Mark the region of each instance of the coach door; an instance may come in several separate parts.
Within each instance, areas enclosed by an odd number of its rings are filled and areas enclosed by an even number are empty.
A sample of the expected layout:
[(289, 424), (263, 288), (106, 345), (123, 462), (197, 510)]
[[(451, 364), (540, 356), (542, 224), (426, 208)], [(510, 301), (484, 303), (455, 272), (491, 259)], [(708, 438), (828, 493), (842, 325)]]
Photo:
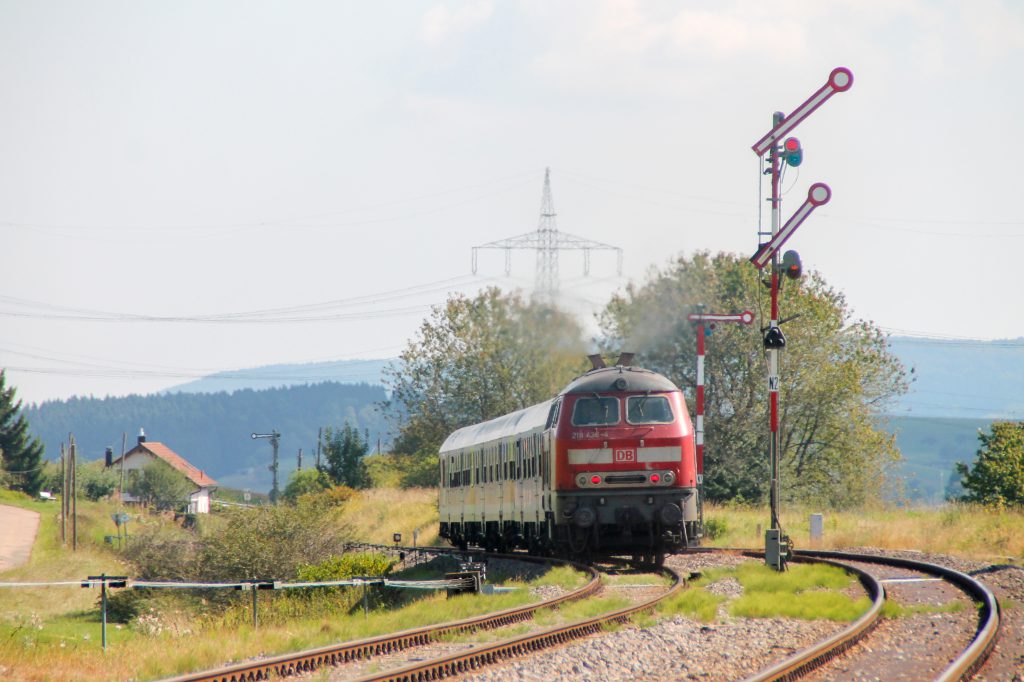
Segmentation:
[(517, 513), (516, 520), (521, 523), (523, 521), (524, 499), (523, 459), (524, 455), (523, 448), (523, 442), (520, 438), (515, 441), (515, 458), (514, 469), (516, 496), (515, 496)]

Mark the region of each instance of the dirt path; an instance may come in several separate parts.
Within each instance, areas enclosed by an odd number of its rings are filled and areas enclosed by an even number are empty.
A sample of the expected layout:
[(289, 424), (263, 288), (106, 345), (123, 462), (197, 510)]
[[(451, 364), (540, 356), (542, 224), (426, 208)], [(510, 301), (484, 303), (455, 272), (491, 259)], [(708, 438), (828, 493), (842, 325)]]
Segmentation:
[(7, 505), (0, 505), (0, 572), (22, 565), (28, 561), (35, 539), (39, 523), (39, 513)]

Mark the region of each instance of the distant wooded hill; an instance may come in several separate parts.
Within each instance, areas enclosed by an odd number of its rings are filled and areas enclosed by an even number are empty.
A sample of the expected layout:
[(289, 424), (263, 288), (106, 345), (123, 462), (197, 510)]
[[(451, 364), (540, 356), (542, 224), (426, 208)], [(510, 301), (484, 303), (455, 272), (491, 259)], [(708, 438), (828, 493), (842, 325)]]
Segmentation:
[(382, 369), (391, 361), (384, 359), (368, 359), (364, 360), (344, 360), (297, 364), (280, 364), (220, 372), (170, 388), (161, 393), (198, 393), (231, 392), (243, 389), (267, 389), (329, 381), (344, 384), (362, 384), (381, 385)]
[(47, 459), (57, 459), (61, 442), (66, 442), (69, 433), (74, 433), (82, 461), (102, 458), (106, 447), (114, 447), (115, 457), (120, 454), (122, 433), (127, 433), (128, 449), (134, 445), (141, 426), (149, 440), (162, 442), (226, 486), (266, 491), (270, 489), (272, 450), (268, 441), (250, 439), (253, 432), (268, 433), (275, 428), (281, 434), (279, 478), (282, 489), (296, 466), (299, 447), (303, 449), (303, 467), (313, 466), (319, 427), (342, 427), (346, 422), (368, 432), (372, 452), (379, 438), (389, 441), (386, 424), (377, 406), (387, 398), (383, 387), (366, 384), (349, 385), (332, 382), (314, 384), (262, 390), (243, 389), (228, 393), (172, 393), (112, 398), (75, 398), (27, 406), (24, 411), (33, 432), (44, 441)]

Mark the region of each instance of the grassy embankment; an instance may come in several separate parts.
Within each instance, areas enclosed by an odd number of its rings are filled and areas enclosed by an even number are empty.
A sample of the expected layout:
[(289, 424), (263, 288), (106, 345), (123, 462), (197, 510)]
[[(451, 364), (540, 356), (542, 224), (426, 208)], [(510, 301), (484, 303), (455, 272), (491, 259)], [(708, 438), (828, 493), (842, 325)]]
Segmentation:
[[(223, 617), (198, 617), (183, 610), (181, 601), (166, 610), (146, 614), (129, 625), (108, 625), (108, 651), (101, 651), (97, 590), (75, 587), (5, 588), (0, 615), (0, 679), (28, 680), (127, 679), (153, 679), (216, 666), (226, 662), (329, 644), (511, 607), (534, 600), (526, 589), (484, 597), (468, 595), (448, 600), (443, 593), (418, 593), (415, 599), (398, 608), (376, 610), (365, 616), (357, 608), (351, 615), (313, 616), (266, 624), (255, 630), (249, 624), (223, 629), (222, 622), (245, 622), (238, 612), (247, 611), (247, 597), (242, 595)], [(103, 545), (103, 536), (114, 530), (108, 516), (117, 507), (104, 503), (79, 502), (79, 551), (61, 547), (57, 504), (36, 502), (17, 494), (3, 493), (0, 502), (40, 511), (41, 525), (29, 564), (0, 575), (3, 582), (76, 580), (103, 572), (113, 574), (129, 572), (117, 561), (116, 552)], [(358, 539), (389, 542), (393, 531), (408, 533), (420, 528), (422, 544), (436, 541), (427, 526), (437, 517), (433, 491), (369, 491), (345, 508), (344, 521), (355, 529)], [(582, 577), (571, 571), (552, 571), (539, 581), (574, 587), (582, 583)], [(525, 586), (513, 579), (503, 583), (512, 586)], [(161, 523), (151, 517), (142, 522)]]
[[(810, 548), (809, 514), (819, 512), (824, 514), (824, 536), (819, 548), (836, 549), (865, 546), (948, 554), (993, 561), (1024, 561), (1024, 510), (992, 510), (964, 505), (946, 505), (941, 507), (921, 508), (883, 508), (840, 512), (815, 509), (782, 509), (782, 524), (798, 548)], [(767, 508), (707, 505), (704, 509), (708, 536), (704, 545), (728, 547), (762, 547), (764, 540), (762, 535), (769, 516)]]

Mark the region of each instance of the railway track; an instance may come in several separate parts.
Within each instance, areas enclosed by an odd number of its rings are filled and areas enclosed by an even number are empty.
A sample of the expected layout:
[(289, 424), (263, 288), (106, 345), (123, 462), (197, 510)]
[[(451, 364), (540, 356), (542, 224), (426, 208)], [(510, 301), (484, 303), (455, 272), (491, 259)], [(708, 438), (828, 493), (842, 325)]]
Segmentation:
[[(872, 606), (857, 621), (826, 639), (749, 678), (748, 682), (799, 679), (810, 676), (833, 680), (835, 671), (821, 667), (866, 654), (857, 646), (879, 625), (887, 592), (878, 576), (895, 569), (941, 579), (967, 594), (972, 603), (979, 604), (977, 628), (962, 649), (938, 674), (905, 677), (909, 679), (966, 680), (981, 666), (994, 645), (999, 626), (999, 609), (993, 594), (981, 583), (962, 573), (931, 564), (876, 556), (810, 550), (798, 552), (794, 560), (835, 564), (856, 575), (872, 600)], [(496, 628), (530, 619), (537, 610), (595, 595), (601, 585), (594, 566), (574, 565), (590, 574), (592, 580), (578, 590), (544, 602), (479, 617), (249, 662), (175, 678), (173, 682), (211, 681), (232, 682), (312, 672), (320, 668), (377, 657), (433, 642), (443, 637)], [(623, 623), (636, 613), (649, 610), (684, 587), (683, 579), (669, 568), (659, 568), (673, 583), (663, 593), (618, 610), (563, 625), (546, 628), (424, 660), (357, 678), (361, 682), (380, 681), (411, 682), (461, 675), (599, 632), (610, 623)], [(550, 561), (521, 555), (503, 556), (518, 560), (539, 562)], [(758, 556), (757, 552), (743, 552), (748, 556)], [(851, 664), (859, 670), (860, 663)]]
[[(595, 595), (601, 590), (600, 574), (594, 567), (563, 560), (517, 555), (487, 554), (488, 558), (573, 566), (591, 577), (587, 584), (569, 593), (529, 605), (462, 620), (407, 630), (385, 635), (225, 666), (220, 668), (170, 678), (164, 682), (240, 682), (309, 673), (328, 666), (336, 666), (398, 652), (411, 647), (426, 645), (448, 636), (499, 628), (530, 619), (539, 610), (552, 608)], [(669, 569), (652, 567), (652, 571), (671, 577), (671, 587), (657, 597), (603, 615), (476, 647), (464, 653), (437, 658), (382, 673), (363, 676), (359, 680), (417, 680), (434, 679), (467, 671), (508, 658), (562, 643), (600, 631), (606, 623), (626, 621), (635, 613), (652, 608), (654, 604), (682, 589), (684, 583), (680, 576)], [(429, 553), (446, 553), (428, 548)], [(449, 549), (447, 553), (467, 554)]]
[[(865, 585), (879, 585), (868, 589), (873, 599), (873, 607), (863, 617), (835, 637), (797, 654), (752, 678), (747, 682), (794, 679), (806, 676), (818, 679), (879, 679), (934, 680), (941, 682), (970, 679), (984, 664), (996, 643), (1000, 626), (1000, 609), (994, 594), (984, 584), (967, 574), (934, 564), (902, 558), (819, 550), (802, 550), (795, 555), (799, 561), (826, 561), (857, 573)], [(945, 646), (931, 647), (921, 641), (915, 656), (905, 657), (902, 648), (875, 647), (859, 650), (853, 646), (867, 637), (878, 624), (882, 605), (886, 597), (885, 584), (890, 584), (890, 592), (901, 591), (900, 600), (912, 607), (922, 600), (938, 598), (950, 599), (950, 591), (958, 591), (977, 607), (977, 618), (974, 624), (968, 616), (966, 633), (951, 627), (948, 632), (933, 631), (934, 640), (941, 640)], [(813, 672), (826, 663), (829, 667)]]

